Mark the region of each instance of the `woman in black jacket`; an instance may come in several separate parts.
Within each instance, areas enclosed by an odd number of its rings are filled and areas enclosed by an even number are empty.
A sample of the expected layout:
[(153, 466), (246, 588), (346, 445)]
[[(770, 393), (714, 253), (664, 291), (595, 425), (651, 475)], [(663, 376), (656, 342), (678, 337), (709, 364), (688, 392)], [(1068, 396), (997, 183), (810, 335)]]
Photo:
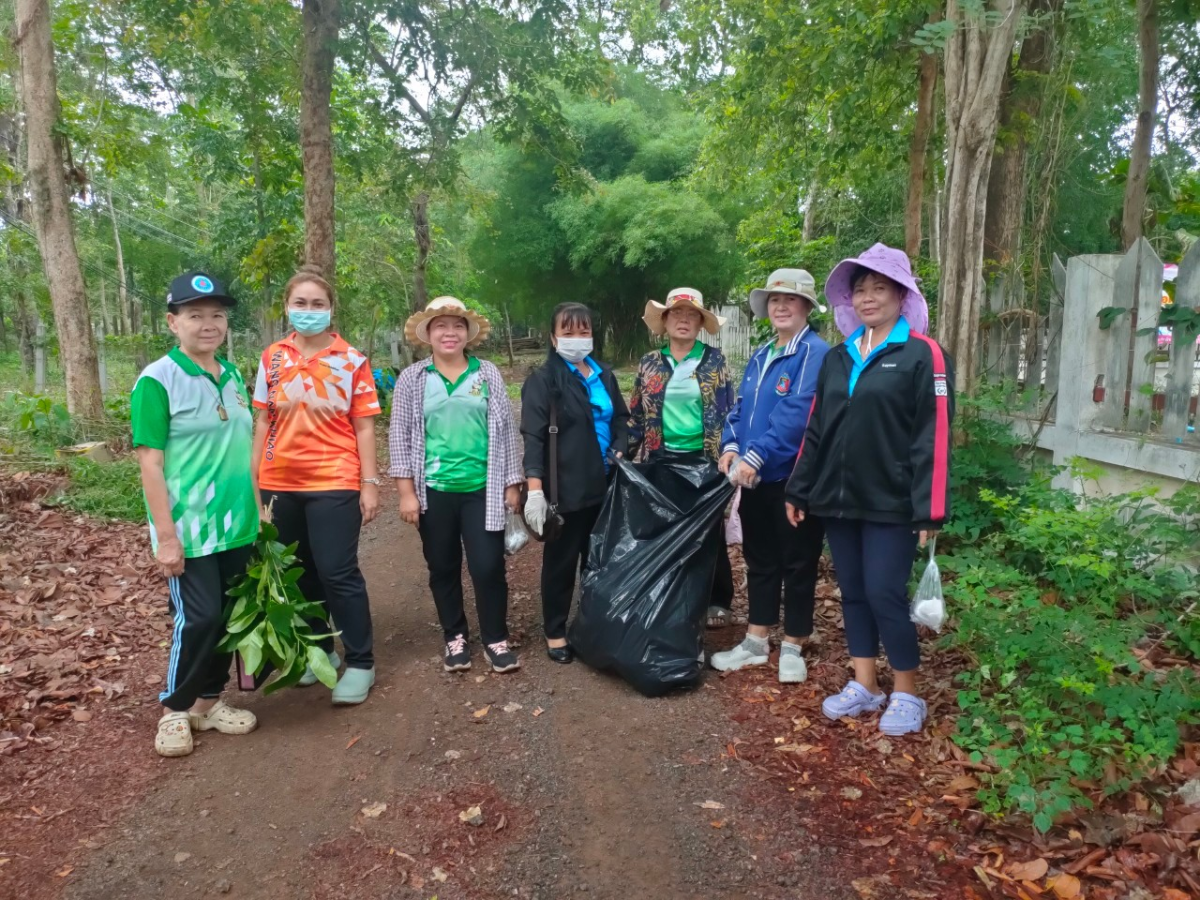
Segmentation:
[[(566, 626), (578, 574), (586, 564), (589, 539), (607, 491), (610, 467), (609, 454), (620, 455), (628, 445), (629, 411), (611, 369), (593, 359), (593, 321), (589, 308), (579, 303), (563, 303), (553, 311), (551, 327), (551, 345), (546, 362), (532, 373), (522, 388), (521, 430), (524, 440), (524, 467), (529, 491), (525, 511), (527, 524), (541, 535), (553, 500), (563, 520), (561, 534), (544, 548), (541, 581), (544, 627), (549, 659), (561, 663), (572, 663), (574, 655), (566, 640)], [(557, 419), (557, 460), (551, 459), (549, 436), (552, 412)], [(547, 498), (551, 469), (556, 464), (558, 497)]]
[[(831, 274), (824, 289), (846, 341), (827, 353), (818, 377), (814, 404), (797, 463), (784, 493), (789, 519), (796, 525), (809, 514), (823, 518), (841, 590), (845, 630), (855, 676), (840, 693), (826, 698), (821, 709), (830, 720), (875, 711), (887, 704), (879, 729), (892, 736), (921, 731), (927, 706), (915, 693), (919, 654), (916, 628), (909, 616), (907, 589), (916, 547), (938, 530), (949, 515), (950, 424), (953, 416), (953, 365), (940, 346), (927, 336), (928, 311), (904, 252), (877, 244), (858, 258), (842, 262)], [(890, 700), (877, 684), (876, 661), (881, 640), (895, 677)]]

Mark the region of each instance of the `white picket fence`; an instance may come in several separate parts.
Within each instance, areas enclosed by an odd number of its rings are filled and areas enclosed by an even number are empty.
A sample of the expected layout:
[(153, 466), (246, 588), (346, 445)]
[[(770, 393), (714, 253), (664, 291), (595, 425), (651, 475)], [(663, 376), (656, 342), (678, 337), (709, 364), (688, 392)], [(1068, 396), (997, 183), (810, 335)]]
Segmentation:
[(706, 344), (720, 348), (725, 356), (730, 362), (745, 365), (752, 353), (754, 329), (752, 325), (735, 324), (727, 322), (717, 335), (711, 335), (701, 330), (700, 339)]

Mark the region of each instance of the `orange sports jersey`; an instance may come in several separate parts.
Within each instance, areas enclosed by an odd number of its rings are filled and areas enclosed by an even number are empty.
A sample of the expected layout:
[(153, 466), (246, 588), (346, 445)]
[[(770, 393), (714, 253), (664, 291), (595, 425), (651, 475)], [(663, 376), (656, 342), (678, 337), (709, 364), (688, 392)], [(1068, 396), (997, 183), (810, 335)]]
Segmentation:
[(332, 345), (307, 360), (295, 345), (295, 333), (267, 348), (260, 362), (253, 402), (267, 417), (267, 436), (259, 469), (259, 487), (265, 490), (292, 491), (360, 490), (361, 468), (352, 418), (378, 415), (381, 410), (367, 357), (334, 333)]

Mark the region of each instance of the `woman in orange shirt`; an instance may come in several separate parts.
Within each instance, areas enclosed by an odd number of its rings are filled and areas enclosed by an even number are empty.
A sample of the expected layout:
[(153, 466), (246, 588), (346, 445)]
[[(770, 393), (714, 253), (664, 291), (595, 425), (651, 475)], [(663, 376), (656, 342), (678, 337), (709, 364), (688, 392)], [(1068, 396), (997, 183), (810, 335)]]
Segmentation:
[[(373, 424), (380, 408), (368, 359), (330, 328), (335, 299), (332, 286), (317, 274), (302, 270), (286, 284), (283, 295), (293, 333), (268, 347), (261, 359), (253, 403), (260, 411), (255, 428), (253, 466), (256, 486), (263, 504), (273, 503), (273, 520), (284, 544), (299, 542), (297, 554), (305, 571), (298, 584), (306, 599), (324, 604), (336, 630), (340, 631), (347, 665), (332, 694), (335, 705), (363, 703), (374, 681), (372, 625), (365, 582), (357, 560), (360, 528), (377, 516), (379, 483)], [(323, 645), (335, 670), (340, 664), (331, 636)], [(315, 684), (316, 676), (309, 670), (299, 684)]]

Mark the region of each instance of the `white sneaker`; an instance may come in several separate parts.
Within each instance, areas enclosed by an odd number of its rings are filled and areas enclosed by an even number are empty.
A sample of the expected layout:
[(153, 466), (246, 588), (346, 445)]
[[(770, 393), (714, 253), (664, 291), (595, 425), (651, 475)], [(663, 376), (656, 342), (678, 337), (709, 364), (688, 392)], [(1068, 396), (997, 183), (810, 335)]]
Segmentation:
[(781, 649), (780, 653), (778, 679), (780, 683), (801, 683), (807, 679), (807, 668), (804, 658), (800, 653), (792, 652)]
[[(310, 686), (317, 683), (318, 679), (315, 673), (311, 667), (307, 667), (305, 673), (298, 682), (298, 686)], [(341, 666), (341, 660), (339, 655), (335, 652), (329, 652), (327, 656), (330, 665), (335, 671)]]
[(729, 650), (711, 654), (710, 663), (713, 668), (719, 671), (735, 671), (747, 666), (767, 664), (769, 657), (769, 647), (765, 641), (750, 643), (752, 639), (748, 637), (741, 643)]

